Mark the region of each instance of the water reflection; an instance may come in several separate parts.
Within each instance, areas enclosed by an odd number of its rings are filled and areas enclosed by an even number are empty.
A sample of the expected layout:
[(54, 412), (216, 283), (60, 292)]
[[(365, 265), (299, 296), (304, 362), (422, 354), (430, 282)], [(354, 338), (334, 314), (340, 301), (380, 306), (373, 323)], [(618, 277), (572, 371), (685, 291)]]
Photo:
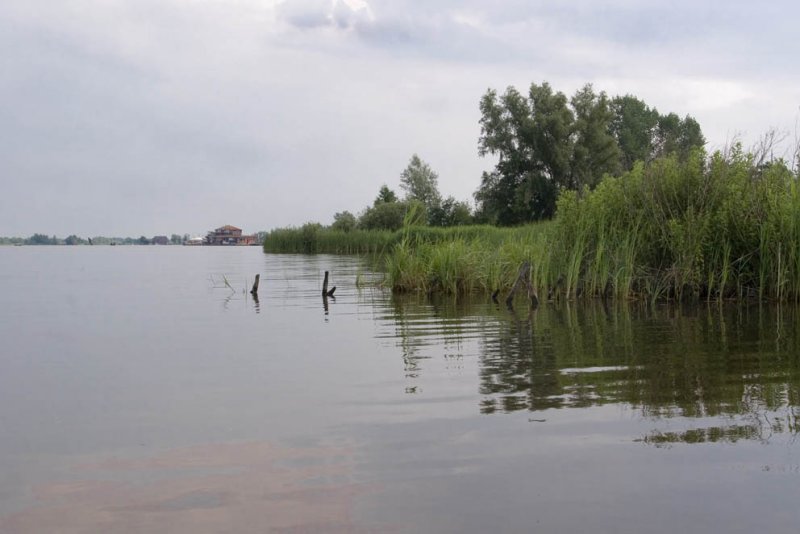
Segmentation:
[[(793, 308), (603, 306), (600, 302), (543, 304), (532, 314), (521, 298), (515, 314), (486, 298), (458, 299), (394, 295), (369, 281), (369, 265), (352, 258), (262, 254), (259, 250), (165, 247), (27, 247), (0, 251), (0, 279), (4, 304), (0, 309), (0, 430), (0, 532), (388, 532), (620, 532), (696, 530), (794, 532), (797, 522), (794, 499), (797, 475), (798, 311)], [(336, 274), (337, 302), (329, 301), (329, 315), (319, 314), (324, 271)], [(261, 273), (260, 305), (247, 297), (255, 273)]]
[[(443, 352), (445, 361), (459, 361), (467, 353), (476, 357), (479, 364), (479, 411), (485, 414), (586, 407), (615, 404), (631, 407), (644, 418), (659, 420), (685, 418), (698, 427), (678, 432), (657, 430), (641, 439), (647, 443), (657, 444), (768, 439), (774, 434), (797, 433), (800, 398), (800, 345), (797, 328), (800, 314), (796, 308), (769, 306), (661, 306), (655, 308), (640, 304), (590, 302), (552, 304), (533, 310), (503, 311), (491, 303), (394, 296), (391, 301), (391, 331), (383, 331), (385, 337), (394, 338), (401, 349), (406, 378), (420, 378), (425, 360)], [(415, 392), (416, 383), (406, 391)]]
[(333, 303), (335, 303), (336, 300), (334, 296), (330, 296), (326, 294), (323, 293), (322, 296), (323, 309), (325, 316), (329, 315), (329, 301)]

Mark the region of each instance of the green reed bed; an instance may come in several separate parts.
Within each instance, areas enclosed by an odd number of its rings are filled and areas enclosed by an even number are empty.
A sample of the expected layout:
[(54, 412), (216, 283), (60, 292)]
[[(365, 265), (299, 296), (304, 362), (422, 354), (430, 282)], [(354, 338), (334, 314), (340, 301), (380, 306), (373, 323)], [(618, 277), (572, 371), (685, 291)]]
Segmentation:
[(420, 290), (425, 291), (440, 291), (452, 294), (460, 294), (478, 291), (491, 292), (498, 289), (508, 289), (514, 282), (520, 265), (525, 261), (531, 261), (533, 266), (532, 277), (535, 282), (544, 285), (549, 281), (547, 270), (538, 268), (543, 258), (548, 258), (545, 236), (550, 223), (539, 224), (518, 228), (473, 227), (468, 232), (446, 231), (440, 234), (438, 239), (427, 239), (425, 234), (408, 232), (387, 256), (385, 264), (388, 284), (394, 289), (400, 291)]
[(404, 240), (410, 240), (414, 245), (449, 241), (456, 239), (472, 240), (478, 237), (490, 243), (499, 244), (505, 240), (508, 230), (486, 225), (462, 226), (445, 228), (422, 226), (407, 226), (396, 231), (380, 230), (357, 230), (345, 231), (328, 228), (316, 223), (309, 223), (299, 227), (281, 228), (272, 230), (266, 235), (263, 246), (265, 252), (278, 253), (318, 253), (341, 254), (380, 254), (388, 252)]
[(439, 290), (451, 293), (504, 290), (511, 286), (522, 260), (532, 262), (532, 281), (541, 294), (552, 290), (570, 297), (585, 296), (656, 299), (731, 299), (758, 298), (800, 301), (800, 196), (796, 175), (781, 161), (757, 165), (753, 156), (736, 149), (726, 155), (717, 153), (708, 158), (700, 151), (683, 161), (668, 157), (637, 167), (622, 176), (605, 178), (594, 191), (563, 191), (560, 196), (555, 220), (513, 229), (474, 227), (458, 236), (444, 231), (434, 239), (416, 239), (412, 232), (387, 254), (388, 282), (397, 290)]
[(274, 230), (268, 234), (263, 247), (267, 252), (307, 252), (380, 254), (385, 266), (387, 283), (397, 291), (438, 291), (455, 294), (509, 289), (522, 262), (531, 261), (531, 280), (541, 295), (556, 293), (572, 298), (583, 296), (649, 299), (703, 299), (712, 300), (753, 298), (800, 301), (800, 194), (797, 177), (784, 162), (757, 163), (754, 157), (735, 147), (730, 153), (707, 156), (698, 150), (684, 161), (669, 157), (638, 165), (620, 177), (607, 177), (593, 190), (561, 192), (554, 220), (516, 228), (481, 226), (445, 228), (407, 226), (397, 231), (336, 231), (311, 224), (298, 228)]
[(376, 230), (353, 230), (348, 232), (326, 228), (314, 223), (310, 223), (297, 228), (281, 228), (270, 231), (266, 236), (263, 245), (264, 252), (274, 253), (317, 253), (340, 254), (381, 254), (389, 250), (397, 241), (396, 232)]
[(781, 161), (758, 166), (751, 155), (735, 150), (727, 156), (717, 153), (708, 159), (699, 151), (683, 162), (670, 158), (660, 159), (647, 166), (639, 165), (621, 177), (604, 179), (593, 192), (563, 192), (559, 200), (554, 240), (565, 245), (565, 265), (550, 264), (566, 276), (565, 291), (569, 294), (615, 295), (621, 297), (722, 299), (756, 297), (784, 300), (800, 300), (800, 200), (797, 189), (797, 178)]

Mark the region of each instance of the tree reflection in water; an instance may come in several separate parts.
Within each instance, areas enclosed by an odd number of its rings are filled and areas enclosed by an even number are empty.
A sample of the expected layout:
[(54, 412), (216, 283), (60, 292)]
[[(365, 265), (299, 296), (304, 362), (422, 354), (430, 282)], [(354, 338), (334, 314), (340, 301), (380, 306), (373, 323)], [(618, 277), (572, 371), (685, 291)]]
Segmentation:
[(655, 421), (679, 417), (692, 419), (699, 427), (680, 432), (653, 432), (640, 440), (659, 445), (677, 442), (695, 443), (749, 439), (765, 440), (775, 433), (797, 433), (800, 398), (800, 324), (800, 309), (762, 305), (649, 305), (637, 303), (605, 303), (598, 301), (546, 304), (535, 310), (510, 312), (487, 303), (395, 297), (392, 301), (393, 336), (402, 350), (407, 378), (420, 376), (420, 362), (435, 352), (461, 356), (463, 347), (473, 342), (479, 362), (479, 384), (480, 411), (486, 414), (568, 408), (577, 409), (609, 404), (624, 405)]

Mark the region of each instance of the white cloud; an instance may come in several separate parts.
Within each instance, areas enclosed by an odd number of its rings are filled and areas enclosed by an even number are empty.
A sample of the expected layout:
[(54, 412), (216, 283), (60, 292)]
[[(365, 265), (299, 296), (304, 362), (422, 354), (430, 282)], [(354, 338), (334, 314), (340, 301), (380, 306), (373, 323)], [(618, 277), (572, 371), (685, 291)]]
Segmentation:
[(313, 220), (329, 221), (335, 211), (357, 211), (371, 201), (382, 182), (394, 187), (411, 154), (417, 152), (439, 172), (442, 192), (468, 199), (491, 162), (477, 158), (478, 100), (486, 89), (546, 81), (569, 94), (588, 81), (611, 94), (633, 93), (662, 111), (697, 116), (711, 144), (721, 146), (732, 131), (757, 136), (770, 127), (792, 128), (800, 101), (798, 74), (792, 67), (798, 51), (792, 22), (800, 9), (792, 3), (759, 6), (742, 3), (653, 3), (582, 0), (568, 4), (525, 0), (491, 3), (477, 0), (423, 2), (375, 0), (224, 0), (118, 0), (111, 2), (84, 0), (7, 0), (0, 7), (0, 176), (5, 193), (0, 199), (0, 234), (60, 233), (197, 233), (226, 221), (253, 230)]

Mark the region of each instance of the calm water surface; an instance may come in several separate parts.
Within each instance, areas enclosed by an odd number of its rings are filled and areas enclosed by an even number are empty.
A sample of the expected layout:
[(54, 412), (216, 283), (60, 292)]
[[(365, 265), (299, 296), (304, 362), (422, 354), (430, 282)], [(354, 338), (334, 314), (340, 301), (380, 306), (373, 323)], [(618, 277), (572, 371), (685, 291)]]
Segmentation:
[[(392, 295), (367, 284), (374, 277), (359, 259), (328, 256), (264, 255), (258, 248), (120, 247), (3, 247), (0, 256), (0, 533), (32, 533), (497, 532), (798, 532), (800, 488), (800, 313), (793, 307), (755, 306), (646, 307), (595, 303), (548, 303), (531, 313), (521, 301), (513, 313), (481, 298), (461, 300)], [(337, 297), (324, 302), (320, 295), (323, 270), (331, 270)], [(246, 293), (256, 273), (262, 276), (259, 302)]]

